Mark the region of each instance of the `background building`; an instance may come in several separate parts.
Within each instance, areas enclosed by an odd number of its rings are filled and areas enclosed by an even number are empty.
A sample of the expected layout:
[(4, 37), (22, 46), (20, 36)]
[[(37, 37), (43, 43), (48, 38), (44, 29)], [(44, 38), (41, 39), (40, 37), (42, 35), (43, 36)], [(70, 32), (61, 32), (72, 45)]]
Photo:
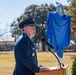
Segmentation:
[(14, 44), (14, 38), (12, 38), (11, 36), (7, 38), (2, 39), (4, 38), (0, 39), (0, 51), (6, 51), (13, 50)]

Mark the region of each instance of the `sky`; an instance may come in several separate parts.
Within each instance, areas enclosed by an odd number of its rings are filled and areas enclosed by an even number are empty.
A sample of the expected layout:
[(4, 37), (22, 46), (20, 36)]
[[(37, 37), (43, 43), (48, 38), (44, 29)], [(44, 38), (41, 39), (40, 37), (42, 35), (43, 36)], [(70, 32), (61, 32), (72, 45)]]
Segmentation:
[[(31, 5), (31, 4), (35, 4), (39, 5), (47, 3), (48, 4), (53, 3), (55, 5), (57, 4), (55, 3), (56, 1), (62, 3), (62, 5), (68, 5), (67, 1), (65, 0), (0, 0), (0, 31), (1, 33), (4, 32), (4, 31), (7, 27), (8, 32), (10, 29), (10, 24), (15, 20), (24, 12), (25, 8)], [(8, 36), (8, 35), (7, 34), (7, 36)]]

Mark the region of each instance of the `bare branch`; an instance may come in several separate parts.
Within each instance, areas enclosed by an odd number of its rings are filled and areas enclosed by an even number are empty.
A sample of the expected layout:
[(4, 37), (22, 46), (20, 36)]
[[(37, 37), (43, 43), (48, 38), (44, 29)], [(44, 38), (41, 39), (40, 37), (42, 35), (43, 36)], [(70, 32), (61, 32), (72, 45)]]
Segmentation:
[[(8, 33), (10, 32), (6, 30), (8, 29), (8, 25), (6, 25), (7, 28), (5, 29), (3, 33), (0, 34), (0, 37), (7, 33)], [(2, 31), (1, 29), (0, 31)]]

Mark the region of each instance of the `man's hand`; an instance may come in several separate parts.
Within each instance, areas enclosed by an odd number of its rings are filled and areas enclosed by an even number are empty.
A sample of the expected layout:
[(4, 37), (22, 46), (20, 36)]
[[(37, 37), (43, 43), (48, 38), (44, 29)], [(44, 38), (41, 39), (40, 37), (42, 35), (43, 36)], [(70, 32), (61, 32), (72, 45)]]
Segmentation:
[(45, 67), (41, 65), (39, 66), (40, 70), (38, 71), (49, 71), (50, 69)]

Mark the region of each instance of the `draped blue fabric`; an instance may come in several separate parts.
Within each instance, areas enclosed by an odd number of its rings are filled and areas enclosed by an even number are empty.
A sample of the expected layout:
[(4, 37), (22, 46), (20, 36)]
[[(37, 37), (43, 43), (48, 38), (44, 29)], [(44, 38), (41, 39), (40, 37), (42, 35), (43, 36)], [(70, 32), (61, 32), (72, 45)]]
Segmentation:
[(71, 31), (70, 27), (71, 23), (71, 19), (70, 16), (66, 15), (65, 14), (62, 18), (57, 12), (55, 13), (49, 13), (47, 17), (47, 22), (46, 35), (48, 38), (49, 40), (50, 38), (50, 43), (53, 47), (55, 51), (56, 51), (58, 56), (62, 58), (63, 56), (63, 49), (67, 47), (69, 45), (70, 41), (70, 35)]

